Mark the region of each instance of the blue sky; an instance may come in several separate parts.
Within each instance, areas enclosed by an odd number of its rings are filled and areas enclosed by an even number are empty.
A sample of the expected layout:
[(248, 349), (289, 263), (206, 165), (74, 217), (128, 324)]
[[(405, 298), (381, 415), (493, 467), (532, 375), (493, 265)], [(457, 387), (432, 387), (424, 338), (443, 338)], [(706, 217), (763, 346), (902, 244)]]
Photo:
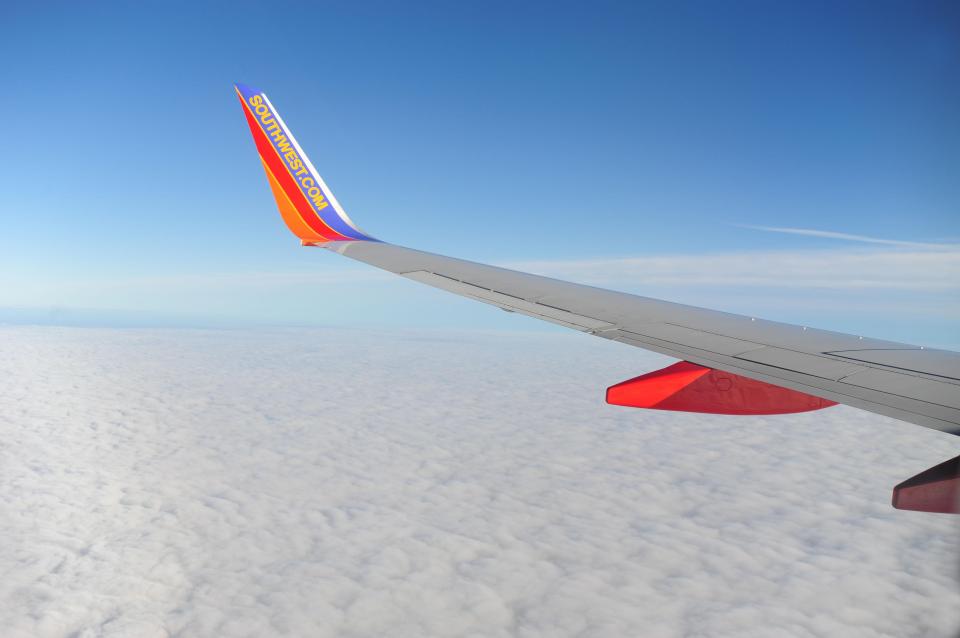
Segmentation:
[[(0, 159), (0, 321), (183, 325), (283, 324), (457, 327), (521, 330), (554, 329), (380, 275), (320, 250), (300, 248), (280, 221), (231, 86), (235, 80), (265, 89), (346, 209), (361, 226), (387, 241), (488, 262), (514, 265), (639, 293), (788, 321), (933, 345), (960, 345), (960, 256), (960, 10), (953, 2), (657, 3), (477, 3), (181, 4), (4, 6), (0, 14), (6, 95), (0, 103), (8, 151)], [(890, 244), (817, 234), (759, 230), (751, 227), (809, 229), (912, 244)]]

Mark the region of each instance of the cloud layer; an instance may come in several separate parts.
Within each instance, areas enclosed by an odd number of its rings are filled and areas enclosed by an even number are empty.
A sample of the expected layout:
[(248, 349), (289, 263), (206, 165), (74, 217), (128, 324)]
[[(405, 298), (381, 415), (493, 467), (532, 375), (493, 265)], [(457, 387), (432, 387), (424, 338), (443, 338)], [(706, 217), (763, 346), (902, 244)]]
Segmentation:
[(960, 625), (956, 519), (890, 509), (890, 488), (905, 477), (956, 454), (956, 438), (847, 408), (776, 418), (731, 418), (636, 411), (602, 404), (603, 387), (668, 362), (663, 357), (578, 335), (364, 333), (348, 331), (165, 331), (0, 327), (0, 536), (0, 623), (6, 636), (829, 636), (944, 636)]

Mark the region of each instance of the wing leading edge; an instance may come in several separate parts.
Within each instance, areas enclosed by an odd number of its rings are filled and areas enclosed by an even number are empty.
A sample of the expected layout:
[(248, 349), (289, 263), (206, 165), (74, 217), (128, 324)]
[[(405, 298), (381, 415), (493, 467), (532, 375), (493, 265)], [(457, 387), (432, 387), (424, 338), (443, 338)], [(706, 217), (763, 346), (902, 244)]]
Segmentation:
[[(737, 376), (748, 391), (768, 383), (767, 401), (783, 389), (802, 395), (789, 398), (814, 409), (840, 403), (960, 436), (960, 353), (927, 348), (780, 323), (587, 286), (411, 249), (376, 240), (353, 223), (303, 152), (264, 93), (238, 84), (236, 89), (284, 222), (304, 245), (319, 246), (342, 255), (440, 289), (515, 312), (630, 345), (665, 354), (708, 369)], [(726, 413), (759, 413), (748, 409)]]

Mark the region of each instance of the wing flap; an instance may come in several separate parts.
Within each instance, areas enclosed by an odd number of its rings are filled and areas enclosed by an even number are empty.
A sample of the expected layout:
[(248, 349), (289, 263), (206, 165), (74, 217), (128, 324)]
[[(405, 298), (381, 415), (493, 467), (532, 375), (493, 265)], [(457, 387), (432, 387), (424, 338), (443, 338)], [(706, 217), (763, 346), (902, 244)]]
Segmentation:
[(838, 357), (858, 362), (883, 366), (889, 368), (941, 377), (960, 384), (960, 361), (954, 352), (932, 349), (904, 347), (899, 349), (834, 351), (826, 353)]
[(681, 344), (719, 354), (732, 356), (766, 347), (759, 344), (667, 323), (655, 323), (619, 331), (625, 337), (651, 337), (663, 341)]
[(851, 362), (841, 361), (818, 355), (799, 352), (775, 347), (768, 346), (736, 355), (736, 358), (799, 373), (837, 381), (847, 376), (864, 369), (864, 367)]
[(922, 401), (933, 404), (955, 409), (960, 409), (960, 395), (957, 391), (957, 386), (953, 384), (905, 373), (878, 369), (867, 369), (851, 375), (842, 379), (842, 383)]

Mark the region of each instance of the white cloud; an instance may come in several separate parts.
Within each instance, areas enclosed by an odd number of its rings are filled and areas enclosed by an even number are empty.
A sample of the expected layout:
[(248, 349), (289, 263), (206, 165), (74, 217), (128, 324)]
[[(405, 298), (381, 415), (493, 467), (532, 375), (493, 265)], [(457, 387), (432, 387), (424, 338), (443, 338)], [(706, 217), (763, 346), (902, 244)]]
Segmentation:
[(960, 624), (956, 518), (891, 510), (889, 489), (902, 479), (957, 453), (955, 437), (846, 408), (793, 416), (741, 418), (647, 412), (603, 405), (604, 386), (667, 363), (663, 357), (580, 335), (503, 335), (279, 331), (97, 330), (0, 327), (0, 538), (0, 623), (6, 636), (384, 636), (944, 636)]

